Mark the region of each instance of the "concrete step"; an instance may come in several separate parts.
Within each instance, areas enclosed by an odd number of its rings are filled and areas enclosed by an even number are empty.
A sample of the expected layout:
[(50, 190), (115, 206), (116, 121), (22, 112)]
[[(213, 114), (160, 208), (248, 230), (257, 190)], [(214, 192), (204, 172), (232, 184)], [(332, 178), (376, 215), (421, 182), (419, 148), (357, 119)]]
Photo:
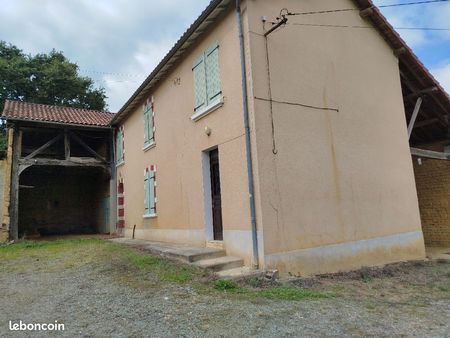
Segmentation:
[(237, 257), (227, 256), (217, 258), (200, 260), (193, 264), (199, 267), (211, 270), (215, 272), (232, 269), (235, 268), (242, 267), (244, 263), (243, 259)]
[(205, 259), (211, 259), (225, 256), (225, 252), (223, 249), (211, 248), (203, 248), (191, 247), (186, 245), (157, 242), (120, 238), (112, 240), (114, 242), (134, 247), (146, 251), (150, 253), (159, 255), (189, 263), (197, 262), (197, 261)]
[(260, 270), (256, 270), (249, 267), (241, 267), (220, 271), (216, 272), (216, 276), (217, 275), (219, 279), (232, 280), (238, 280), (243, 278), (260, 277), (264, 276), (264, 272)]

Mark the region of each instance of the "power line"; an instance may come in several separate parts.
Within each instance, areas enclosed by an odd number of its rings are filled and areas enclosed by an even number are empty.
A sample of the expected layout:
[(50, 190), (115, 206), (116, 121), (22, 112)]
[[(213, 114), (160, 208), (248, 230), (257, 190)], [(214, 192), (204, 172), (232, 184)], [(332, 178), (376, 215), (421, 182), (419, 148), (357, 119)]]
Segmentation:
[[(288, 11), (286, 15), (293, 16), (304, 15), (323, 14), (340, 12), (359, 11), (359, 9), (355, 8), (345, 8), (341, 9), (336, 9), (319, 11), (301, 12), (292, 12)], [(395, 4), (385, 5), (375, 6), (373, 7), (384, 8), (388, 8), (404, 6), (419, 5), (429, 4), (436, 3), (449, 2), (450, 0), (429, 0), (427, 1), (418, 1), (405, 3)]]
[(80, 72), (83, 73), (89, 73), (101, 75), (107, 75), (123, 77), (143, 77), (142, 75), (136, 74), (125, 73), (113, 72), (108, 72), (92, 70), (84, 69), (80, 69)]
[(285, 101), (281, 101), (270, 99), (269, 99), (258, 97), (255, 96), (254, 99), (266, 102), (273, 103), (288, 105), (293, 106), (299, 106), (312, 109), (319, 110), (332, 111), (339, 112), (339, 109), (335, 108), (323, 107), (309, 105), (300, 103)]
[[(345, 25), (323, 24), (318, 24), (298, 23), (286, 23), (288, 24), (298, 26), (324, 27), (333, 28), (344, 28), (365, 29), (376, 29), (375, 27), (365, 26), (349, 25)], [(421, 27), (394, 27), (395, 30), (413, 30), (434, 31), (450, 31), (450, 28), (443, 28)]]

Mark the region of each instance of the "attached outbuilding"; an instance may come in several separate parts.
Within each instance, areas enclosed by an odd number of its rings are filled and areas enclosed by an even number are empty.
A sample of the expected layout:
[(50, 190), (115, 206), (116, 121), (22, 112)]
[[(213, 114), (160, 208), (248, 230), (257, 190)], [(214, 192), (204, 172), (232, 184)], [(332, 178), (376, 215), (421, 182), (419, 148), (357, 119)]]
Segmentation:
[(107, 233), (115, 231), (115, 192), (113, 159), (112, 130), (108, 125), (114, 114), (89, 110), (18, 102), (6, 100), (3, 115), (7, 123), (9, 141), (5, 173), (8, 179), (3, 207), (6, 211), (3, 216), (2, 235), (13, 240), (38, 236), (77, 234)]

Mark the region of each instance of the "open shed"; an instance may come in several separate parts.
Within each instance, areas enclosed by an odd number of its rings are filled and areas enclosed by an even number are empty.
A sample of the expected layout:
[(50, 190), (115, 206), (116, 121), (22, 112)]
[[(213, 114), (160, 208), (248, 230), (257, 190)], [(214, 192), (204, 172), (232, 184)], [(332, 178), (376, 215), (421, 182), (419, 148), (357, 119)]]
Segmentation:
[(110, 233), (115, 231), (115, 192), (113, 158), (112, 129), (108, 126), (113, 114), (104, 112), (10, 101), (6, 101), (3, 116), (7, 121), (9, 142), (7, 156), (10, 192), (5, 200), (9, 213), (3, 217), (3, 226), (8, 228), (9, 239), (26, 238), (38, 236), (76, 234)]

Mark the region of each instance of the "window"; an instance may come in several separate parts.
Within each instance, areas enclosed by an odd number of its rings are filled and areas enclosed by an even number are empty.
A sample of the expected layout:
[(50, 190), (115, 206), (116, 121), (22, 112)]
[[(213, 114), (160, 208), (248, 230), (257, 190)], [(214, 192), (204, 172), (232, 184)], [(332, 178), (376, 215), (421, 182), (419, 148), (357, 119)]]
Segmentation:
[(219, 45), (215, 43), (203, 53), (203, 55), (196, 60), (193, 65), (194, 90), (195, 96), (194, 114), (191, 118), (195, 121), (206, 115), (223, 104), (223, 100), (220, 80), (219, 57)]
[(157, 203), (156, 194), (156, 166), (151, 166), (146, 168), (144, 174), (144, 185), (145, 195), (144, 206), (145, 208), (144, 217), (149, 218), (156, 217), (156, 201)]
[(124, 163), (124, 131), (123, 127), (121, 127), (117, 130), (116, 139), (116, 149), (117, 165)]
[(146, 150), (153, 146), (155, 142), (155, 135), (154, 120), (153, 101), (152, 99), (148, 99), (144, 106), (144, 150)]

